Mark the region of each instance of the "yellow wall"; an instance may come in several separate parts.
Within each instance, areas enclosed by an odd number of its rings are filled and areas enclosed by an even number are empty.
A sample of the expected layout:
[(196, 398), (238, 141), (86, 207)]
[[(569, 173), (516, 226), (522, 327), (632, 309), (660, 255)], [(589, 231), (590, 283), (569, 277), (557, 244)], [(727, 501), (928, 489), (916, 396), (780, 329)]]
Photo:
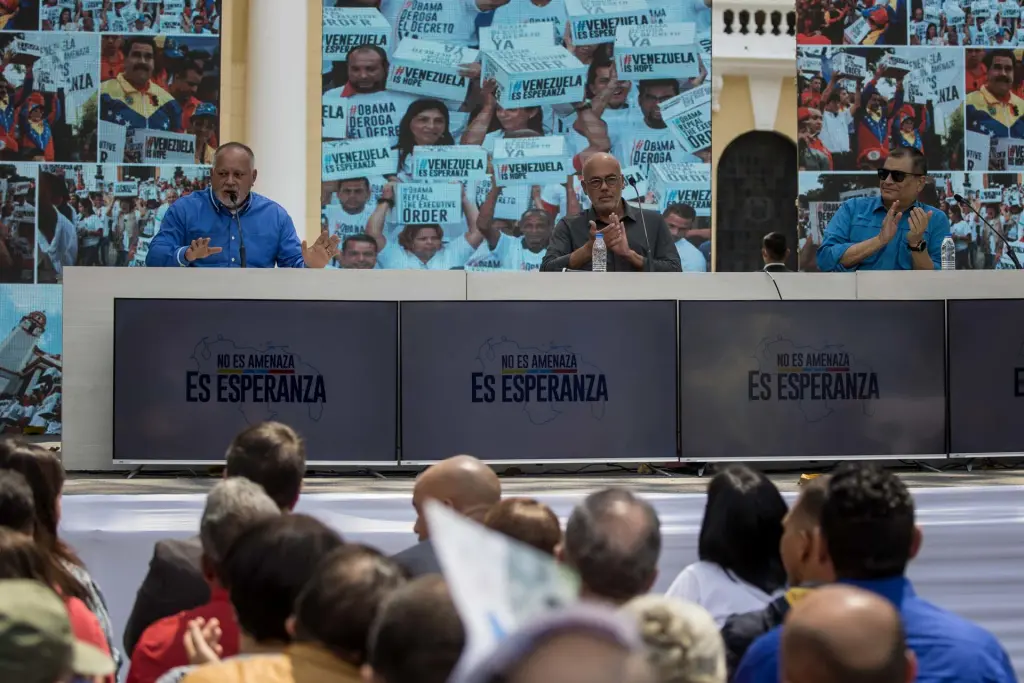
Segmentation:
[(246, 85), (247, 73), (246, 66), (249, 34), (249, 8), (250, 0), (230, 0), (223, 3), (221, 59), (221, 117), (220, 142), (235, 140), (245, 142), (248, 136), (247, 123)]
[(320, 200), (322, 108), (322, 0), (304, 0), (309, 3), (308, 18), (307, 63), (307, 118), (306, 122), (307, 136), (307, 215), (306, 238), (311, 241), (316, 239), (320, 233)]
[[(712, 113), (712, 232), (716, 229), (716, 207), (714, 199), (717, 194), (717, 166), (722, 152), (733, 140), (746, 133), (755, 129), (755, 122), (748, 79), (746, 76), (724, 76), (719, 101), (719, 110)], [(797, 134), (797, 96), (795, 78), (783, 78), (774, 127), (775, 131), (786, 136), (795, 142)], [(712, 264), (716, 259), (716, 241), (712, 240)]]

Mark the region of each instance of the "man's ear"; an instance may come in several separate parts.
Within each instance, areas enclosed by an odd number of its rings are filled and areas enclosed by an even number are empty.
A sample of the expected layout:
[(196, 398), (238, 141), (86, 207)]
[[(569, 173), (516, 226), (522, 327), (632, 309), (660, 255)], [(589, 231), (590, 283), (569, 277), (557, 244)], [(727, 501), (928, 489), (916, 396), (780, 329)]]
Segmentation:
[(253, 169), (253, 186), (254, 184), (255, 186), (258, 175), (258, 171), (255, 169)]

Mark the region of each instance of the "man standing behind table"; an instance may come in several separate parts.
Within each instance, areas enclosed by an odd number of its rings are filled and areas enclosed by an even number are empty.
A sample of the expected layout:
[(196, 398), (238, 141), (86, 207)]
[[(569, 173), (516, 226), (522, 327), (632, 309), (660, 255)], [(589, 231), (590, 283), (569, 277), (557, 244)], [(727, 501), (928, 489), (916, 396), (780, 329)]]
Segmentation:
[(843, 203), (829, 223), (817, 252), (817, 262), (821, 272), (847, 272), (857, 270), (933, 270), (941, 268), (941, 241), (950, 234), (949, 220), (941, 210), (917, 201), (927, 182), (927, 163), (923, 153), (913, 148), (897, 148), (892, 151), (879, 170), (881, 197), (854, 197)]
[(162, 219), (160, 231), (152, 240), (146, 261), (147, 267), (207, 267), (236, 268), (242, 266), (240, 245), (244, 237), (247, 267), (259, 268), (290, 267), (324, 268), (337, 253), (338, 238), (324, 232), (311, 247), (299, 239), (290, 216), (278, 203), (250, 191), (257, 178), (254, 155), (250, 148), (240, 143), (230, 141), (215, 151), (210, 188), (181, 198), (173, 204)]
[(591, 208), (581, 214), (561, 219), (555, 227), (541, 267), (542, 271), (555, 272), (568, 268), (574, 270), (585, 270), (590, 268), (593, 245), (598, 231), (603, 234), (608, 252), (607, 267), (608, 272), (634, 272), (647, 270), (648, 259), (652, 259), (651, 270), (661, 272), (681, 272), (679, 257), (664, 219), (658, 212), (642, 210), (622, 200), (624, 180), (619, 162), (611, 154), (599, 153), (589, 157), (583, 168), (583, 187), (592, 204)]

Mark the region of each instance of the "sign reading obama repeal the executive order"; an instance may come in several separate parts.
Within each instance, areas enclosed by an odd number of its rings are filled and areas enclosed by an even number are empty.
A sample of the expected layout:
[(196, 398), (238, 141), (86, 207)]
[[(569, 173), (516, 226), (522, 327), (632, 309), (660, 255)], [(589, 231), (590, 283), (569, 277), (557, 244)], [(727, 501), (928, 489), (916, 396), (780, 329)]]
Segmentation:
[(448, 224), (459, 223), (463, 220), (462, 201), (462, 183), (433, 183), (415, 182), (413, 183), (399, 183), (394, 186), (394, 198), (395, 204), (389, 215), (389, 223), (404, 225), (415, 224)]
[(519, 108), (531, 106), (577, 103), (585, 98), (585, 84), (588, 67), (562, 46), (528, 49), (487, 53), (483, 69), (486, 77), (493, 77), (497, 84), (495, 96), (502, 108)]
[(569, 19), (573, 44), (578, 45), (587, 45), (614, 42), (617, 30), (620, 25), (631, 26), (640, 26), (656, 23), (646, 0), (564, 0)]
[(503, 138), (495, 141), (493, 156), (494, 171), (497, 183), (501, 185), (528, 184), (532, 185), (557, 184), (565, 182), (566, 177), (573, 172), (571, 153), (567, 148), (565, 136), (552, 136), (525, 138)]
[(327, 181), (396, 174), (398, 162), (398, 152), (387, 137), (375, 137), (373, 138), (322, 142), (322, 180)]
[[(945, 452), (944, 309), (942, 302), (917, 301), (867, 302), (715, 302), (713, 309), (702, 302), (680, 302), (682, 445), (684, 458), (722, 457), (741, 448), (759, 457), (805, 457), (859, 455), (937, 454)], [(892, 355), (893, 347), (916, 349), (912, 363)], [(747, 429), (735, 430), (735, 424), (749, 425)]]
[(481, 180), (487, 177), (487, 152), (481, 145), (445, 145), (443, 146), (415, 146), (412, 155), (412, 176), (414, 180), (437, 181), (462, 181)]
[(623, 80), (638, 80), (668, 78), (677, 79), (697, 77), (699, 73), (699, 58), (700, 46), (695, 43), (695, 28), (694, 23), (676, 23), (635, 26), (619, 25), (615, 38), (615, 55), (618, 77)]
[(470, 82), (469, 77), (460, 73), (461, 65), (476, 62), (480, 51), (463, 46), (409, 38), (405, 38), (399, 44), (392, 57), (386, 86), (388, 90), (441, 99), (461, 103), (466, 97)]
[[(674, 450), (672, 431), (662, 421), (674, 412), (674, 303), (653, 301), (637, 302), (592, 302), (469, 302), (418, 302), (402, 309), (403, 426), (408, 460), (427, 460), (451, 449), (472, 449), (486, 459), (522, 459), (525, 453), (541, 459), (610, 456), (632, 458), (636, 452), (667, 453)], [(598, 332), (609, 316), (632, 331), (625, 347)], [(461, 426), (457, 431), (449, 427), (455, 421)]]
[(707, 82), (691, 90), (686, 91), (660, 104), (663, 119), (674, 138), (687, 153), (692, 153), (709, 148), (711, 144), (711, 84)]
[(326, 61), (346, 61), (348, 53), (354, 46), (371, 45), (379, 46), (387, 52), (391, 26), (384, 16), (375, 8), (338, 8), (325, 6), (322, 11), (323, 15), (323, 34), (322, 59)]

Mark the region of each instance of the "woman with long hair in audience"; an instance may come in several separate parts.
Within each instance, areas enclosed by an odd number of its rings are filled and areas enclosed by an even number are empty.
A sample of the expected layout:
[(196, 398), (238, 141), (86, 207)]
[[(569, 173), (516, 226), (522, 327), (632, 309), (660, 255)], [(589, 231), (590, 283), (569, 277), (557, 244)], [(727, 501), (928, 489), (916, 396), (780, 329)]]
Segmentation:
[(497, 84), (493, 79), (488, 79), (482, 87), (483, 104), (473, 115), (461, 138), (461, 145), (481, 145), (492, 155), (496, 140), (505, 138), (507, 133), (527, 129), (535, 131), (539, 135), (545, 135), (541, 106), (532, 106), (517, 108), (504, 108), (499, 105), (495, 95)]
[(699, 561), (686, 567), (669, 587), (667, 595), (697, 603), (709, 611), (720, 628), (729, 615), (763, 609), (775, 593), (785, 587), (786, 575), (779, 550), (787, 506), (776, 486), (763, 474), (744, 466), (730, 466), (715, 476), (709, 483), (705, 510), (698, 543)]
[(62, 596), (80, 598), (98, 620), (107, 642), (108, 649), (119, 669), (122, 662), (122, 655), (115, 645), (112, 625), (103, 594), (91, 577), (83, 562), (73, 550), (58, 537), (58, 528), (61, 512), (61, 498), (65, 477), (64, 468), (56, 454), (43, 447), (17, 441), (0, 441), (0, 470), (12, 470), (22, 474), (32, 490), (35, 509), (34, 540), (41, 550), (53, 557), (54, 577), (52, 584)]
[(450, 117), (448, 108), (439, 100), (428, 98), (414, 101), (407, 110), (400, 123), (398, 135), (398, 142), (394, 147), (399, 151), (398, 166), (400, 176), (405, 180), (412, 175), (411, 155), (415, 146), (447, 146), (456, 144), (450, 130)]

